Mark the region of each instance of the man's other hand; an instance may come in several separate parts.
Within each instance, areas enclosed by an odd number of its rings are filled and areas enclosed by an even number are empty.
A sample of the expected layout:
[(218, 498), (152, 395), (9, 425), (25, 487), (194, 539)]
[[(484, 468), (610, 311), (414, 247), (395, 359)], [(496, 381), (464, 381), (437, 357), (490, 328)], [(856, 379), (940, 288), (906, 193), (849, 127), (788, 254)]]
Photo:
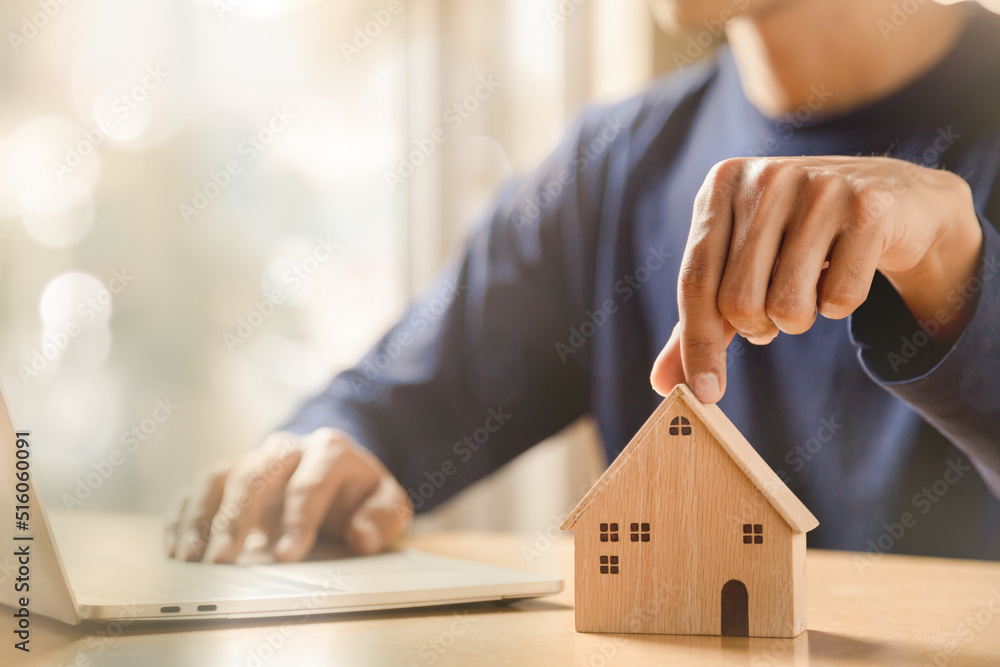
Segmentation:
[(296, 561), (306, 557), (320, 534), (341, 539), (356, 553), (365, 555), (378, 553), (407, 531), (414, 513), (404, 490), (378, 459), (341, 432), (330, 429), (320, 429), (304, 437), (278, 431), (267, 438), (262, 446), (231, 461), (213, 466), (197, 475), (193, 483), (177, 495), (165, 532), (165, 548), (168, 555), (183, 561), (234, 562), (251, 530), (258, 529), (266, 533), (276, 561)]

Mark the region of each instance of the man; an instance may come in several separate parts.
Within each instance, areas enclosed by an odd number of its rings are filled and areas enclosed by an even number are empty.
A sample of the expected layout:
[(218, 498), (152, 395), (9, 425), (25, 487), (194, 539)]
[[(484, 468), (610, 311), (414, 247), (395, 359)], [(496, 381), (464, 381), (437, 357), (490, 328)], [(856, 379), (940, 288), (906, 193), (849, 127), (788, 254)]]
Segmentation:
[(532, 176), (508, 186), (459, 259), (357, 367), (341, 374), (258, 449), (203, 474), (183, 497), (167, 531), (167, 552), (184, 560), (232, 561), (251, 527), (265, 526), (281, 561), (305, 557), (320, 532), (341, 537), (359, 553), (375, 553), (407, 530), (412, 504), (426, 510), (589, 411), (596, 416), (609, 460), (619, 452), (658, 404), (647, 377), (661, 394), (685, 380), (704, 402), (717, 402), (820, 520), (811, 546), (986, 558), (1000, 558), (1000, 232), (1000, 197), (993, 196), (1000, 158), (1000, 18), (973, 4), (906, 3), (903, 10), (890, 0), (660, 0), (653, 7), (667, 26), (700, 27), (705, 20), (727, 19), (728, 46), (707, 63), (689, 68), (618, 106), (589, 110), (557, 151)]

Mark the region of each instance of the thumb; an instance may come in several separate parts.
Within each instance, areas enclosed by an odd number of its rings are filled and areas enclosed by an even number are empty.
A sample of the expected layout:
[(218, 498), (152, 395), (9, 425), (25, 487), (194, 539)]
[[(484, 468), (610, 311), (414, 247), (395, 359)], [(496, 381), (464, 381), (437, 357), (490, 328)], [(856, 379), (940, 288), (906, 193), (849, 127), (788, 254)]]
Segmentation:
[(376, 491), (363, 502), (350, 519), (344, 532), (344, 539), (355, 552), (364, 555), (370, 555), (380, 552), (409, 530), (413, 515), (413, 509), (402, 487), (390, 476), (386, 475), (382, 479)]

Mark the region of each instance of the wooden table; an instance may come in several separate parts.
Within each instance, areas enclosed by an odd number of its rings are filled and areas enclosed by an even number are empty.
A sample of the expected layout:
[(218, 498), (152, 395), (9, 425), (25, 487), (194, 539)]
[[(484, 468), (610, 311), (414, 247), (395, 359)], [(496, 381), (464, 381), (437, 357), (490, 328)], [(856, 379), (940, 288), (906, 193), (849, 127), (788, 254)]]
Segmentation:
[[(131, 623), (117, 636), (108, 638), (106, 626), (94, 624), (73, 627), (35, 617), (30, 655), (11, 649), (10, 621), (3, 622), (0, 665), (137, 667), (166, 666), (331, 667), (342, 665), (395, 665), (423, 667), (433, 665), (572, 665), (599, 667), (611, 665), (737, 665), (753, 667), (792, 665), (921, 665), (994, 667), (1000, 664), (1000, 564), (884, 555), (873, 561), (860, 554), (810, 551), (808, 558), (808, 631), (794, 640), (634, 635), (587, 635), (574, 632), (571, 539), (562, 536), (550, 544), (544, 537), (489, 533), (458, 533), (409, 537), (404, 544), (429, 552), (559, 575), (566, 579), (566, 591), (555, 597), (504, 604), (485, 603), (455, 607), (265, 621), (177, 622), (173, 624)], [(159, 532), (155, 522), (149, 522), (151, 532)]]

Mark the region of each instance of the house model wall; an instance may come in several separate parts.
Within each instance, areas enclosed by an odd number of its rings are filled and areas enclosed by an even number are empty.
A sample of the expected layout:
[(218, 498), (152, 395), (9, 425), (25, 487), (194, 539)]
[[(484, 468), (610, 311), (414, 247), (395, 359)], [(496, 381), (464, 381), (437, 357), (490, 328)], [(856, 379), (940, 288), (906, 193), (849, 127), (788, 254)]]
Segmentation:
[(688, 388), (681, 384), (668, 396), (562, 525), (563, 530), (574, 529), (575, 559), (576, 629), (581, 632), (639, 633), (793, 637), (805, 630), (805, 533), (819, 524), (718, 408), (701, 404)]

